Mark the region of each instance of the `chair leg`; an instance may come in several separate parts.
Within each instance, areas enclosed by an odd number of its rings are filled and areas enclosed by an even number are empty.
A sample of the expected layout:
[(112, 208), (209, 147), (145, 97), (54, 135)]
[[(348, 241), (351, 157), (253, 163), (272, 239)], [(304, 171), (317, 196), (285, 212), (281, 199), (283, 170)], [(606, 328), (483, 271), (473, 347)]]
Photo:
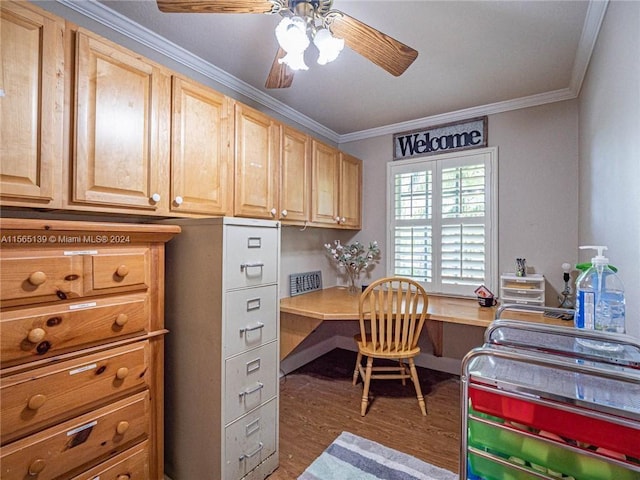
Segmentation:
[(369, 393), (369, 389), (372, 371), (373, 359), (372, 357), (367, 357), (367, 362), (365, 374), (363, 392), (361, 404), (361, 416), (365, 416), (368, 404), (369, 396), (368, 398)]
[[(407, 370), (402, 358), (401, 358), (398, 360), (399, 364), (400, 372), (402, 375), (406, 374)], [(406, 386), (406, 379), (404, 376), (401, 379), (403, 387), (404, 386)]]
[(421, 389), (417, 372), (413, 358), (409, 358), (409, 362), (411, 374), (412, 381), (413, 381), (416, 392), (419, 405), (423, 416), (426, 416), (426, 406), (424, 398)]
[(358, 353), (353, 376), (353, 385), (356, 385), (358, 380), (359, 368), (361, 364), (362, 355), (359, 351)]

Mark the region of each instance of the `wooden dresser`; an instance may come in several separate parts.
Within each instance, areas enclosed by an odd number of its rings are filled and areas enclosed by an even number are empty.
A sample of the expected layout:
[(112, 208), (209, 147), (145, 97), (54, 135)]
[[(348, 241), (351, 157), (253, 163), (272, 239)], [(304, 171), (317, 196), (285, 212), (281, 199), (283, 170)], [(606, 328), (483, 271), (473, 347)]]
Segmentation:
[(279, 335), (278, 310), (278, 290), (280, 247), (280, 223), (275, 221), (233, 218), (176, 220), (183, 232), (167, 246), (167, 279), (166, 320), (171, 333), (167, 338), (166, 387), (166, 418), (167, 473), (173, 480), (262, 480), (278, 467), (278, 409), (279, 379), (278, 343)]
[(1, 431), (0, 476), (4, 480), (22, 479), (125, 480), (163, 479), (163, 402), (164, 310), (164, 244), (181, 230), (176, 226), (17, 219), (5, 218), (0, 221), (0, 318), (1, 338), (0, 361)]

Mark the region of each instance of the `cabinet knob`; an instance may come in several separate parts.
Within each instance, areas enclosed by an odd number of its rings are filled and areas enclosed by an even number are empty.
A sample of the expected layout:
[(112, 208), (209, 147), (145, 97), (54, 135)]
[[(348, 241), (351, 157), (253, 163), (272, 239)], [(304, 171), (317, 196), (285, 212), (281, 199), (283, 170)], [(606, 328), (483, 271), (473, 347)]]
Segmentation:
[(118, 267), (116, 271), (116, 275), (120, 277), (126, 277), (129, 273), (129, 268), (127, 265), (123, 264), (119, 266)]
[(36, 271), (36, 272), (31, 273), (28, 279), (29, 283), (30, 283), (35, 286), (38, 286), (46, 282), (47, 278), (46, 274), (44, 272), (40, 271)]
[(344, 223), (346, 222), (346, 218), (345, 217), (341, 217), (340, 222), (340, 223)]
[(270, 211), (271, 216), (274, 217), (276, 216), (277, 212), (278, 211), (274, 208), (273, 207)]
[(120, 380), (121, 380), (125, 379), (128, 375), (129, 373), (129, 369), (126, 367), (122, 367), (118, 369), (116, 373), (116, 378)]
[(35, 459), (29, 466), (28, 470), (28, 474), (31, 476), (36, 476), (40, 473), (42, 472), (46, 465), (46, 463), (44, 459)]
[(118, 423), (116, 429), (117, 434), (122, 435), (128, 430), (129, 426), (129, 422), (125, 421), (122, 421)]
[(337, 223), (340, 223), (340, 218), (341, 217), (337, 216), (334, 218)]
[(288, 212), (285, 208), (281, 213), (282, 217), (286, 217), (288, 214)]
[(176, 196), (174, 200), (174, 204), (178, 206), (179, 206), (184, 202), (183, 197), (179, 196)]
[(120, 327), (122, 327), (128, 323), (128, 315), (124, 313), (119, 313), (121, 314), (118, 314), (115, 320), (115, 324)]
[(151, 198), (152, 201), (156, 203), (160, 202), (161, 198), (161, 195), (158, 193), (153, 193), (150, 198)]
[(46, 334), (45, 330), (41, 328), (35, 328), (31, 330), (30, 330), (27, 336), (27, 339), (32, 343), (37, 343), (41, 342), (44, 338)]
[(45, 395), (41, 394), (36, 394), (31, 397), (28, 402), (27, 405), (30, 410), (37, 410), (46, 402), (47, 398)]
[(116, 480), (130, 480), (131, 478), (132, 477), (128, 474), (121, 474), (116, 477)]

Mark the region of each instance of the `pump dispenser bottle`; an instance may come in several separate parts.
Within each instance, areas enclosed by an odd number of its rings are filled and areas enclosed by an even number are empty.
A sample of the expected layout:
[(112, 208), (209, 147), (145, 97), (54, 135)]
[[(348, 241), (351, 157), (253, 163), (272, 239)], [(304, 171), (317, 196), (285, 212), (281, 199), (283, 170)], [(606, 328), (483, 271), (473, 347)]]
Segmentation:
[[(592, 260), (591, 267), (578, 277), (576, 288), (576, 303), (575, 326), (579, 328), (618, 333), (625, 333), (625, 304), (624, 287), (619, 277), (609, 266), (609, 260), (603, 254), (607, 246), (580, 246), (579, 249), (595, 249), (598, 253)], [(610, 350), (618, 347), (608, 343), (588, 341), (581, 339), (577, 339), (579, 343), (586, 347), (601, 350)]]

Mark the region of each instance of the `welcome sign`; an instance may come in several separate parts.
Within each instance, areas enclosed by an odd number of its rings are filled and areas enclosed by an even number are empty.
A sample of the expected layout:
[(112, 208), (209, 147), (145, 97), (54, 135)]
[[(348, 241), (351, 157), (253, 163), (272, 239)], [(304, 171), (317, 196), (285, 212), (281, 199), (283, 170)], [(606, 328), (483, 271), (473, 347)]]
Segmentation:
[(394, 134), (394, 154), (393, 161), (459, 150), (487, 147), (487, 116), (467, 120), (461, 123), (452, 123), (435, 126), (424, 129)]

